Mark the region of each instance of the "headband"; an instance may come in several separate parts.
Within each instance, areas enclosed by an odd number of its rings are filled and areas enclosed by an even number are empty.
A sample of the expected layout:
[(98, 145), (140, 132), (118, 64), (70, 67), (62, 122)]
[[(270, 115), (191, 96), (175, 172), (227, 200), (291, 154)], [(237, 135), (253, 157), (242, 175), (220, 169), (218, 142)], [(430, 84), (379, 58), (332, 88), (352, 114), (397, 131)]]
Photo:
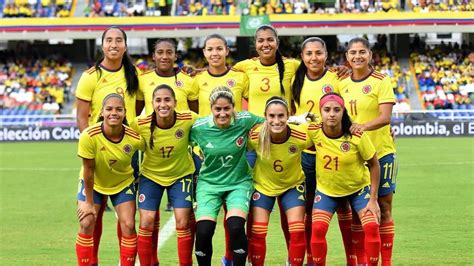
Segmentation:
[(224, 94), (229, 97), (233, 100), (234, 98), (233, 99), (234, 95), (231, 92), (222, 90), (218, 90), (211, 94), (209, 98), (212, 99), (218, 95), (215, 94)]
[(330, 101), (334, 101), (338, 103), (342, 108), (344, 111), (344, 101), (342, 97), (338, 95), (334, 94), (328, 94), (324, 96), (323, 96), (320, 101), (319, 104), (320, 110), (324, 105), (325, 104)]
[(265, 108), (266, 110), (268, 106), (273, 103), (280, 103), (284, 105), (288, 108), (288, 104), (283, 100), (279, 99), (274, 99), (270, 100), (266, 105)]

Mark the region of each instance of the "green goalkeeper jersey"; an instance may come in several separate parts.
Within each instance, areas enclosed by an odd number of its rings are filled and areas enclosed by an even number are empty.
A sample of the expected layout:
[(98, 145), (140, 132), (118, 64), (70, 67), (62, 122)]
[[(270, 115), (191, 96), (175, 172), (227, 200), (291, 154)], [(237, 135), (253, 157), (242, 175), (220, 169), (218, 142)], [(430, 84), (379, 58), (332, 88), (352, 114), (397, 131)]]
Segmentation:
[(191, 130), (191, 138), (193, 142), (199, 146), (204, 156), (204, 160), (198, 177), (199, 187), (205, 186), (206, 190), (221, 191), (226, 191), (231, 190), (239, 184), (243, 182), (251, 182), (251, 171), (246, 158), (248, 135), (249, 130), (258, 123), (262, 123), (265, 120), (248, 112), (238, 112), (228, 128), (222, 129), (215, 125), (212, 115), (198, 119), (193, 126)]

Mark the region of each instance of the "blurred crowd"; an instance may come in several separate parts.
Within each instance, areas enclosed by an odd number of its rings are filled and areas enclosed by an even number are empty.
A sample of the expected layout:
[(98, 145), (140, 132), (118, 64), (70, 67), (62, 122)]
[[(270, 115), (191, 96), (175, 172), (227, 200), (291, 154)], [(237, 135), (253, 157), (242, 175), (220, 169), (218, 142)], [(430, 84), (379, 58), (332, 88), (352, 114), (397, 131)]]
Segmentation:
[(67, 17), (71, 16), (72, 0), (0, 0), (0, 6), (1, 8), (0, 17), (9, 18), (16, 18), (39, 17)]
[(74, 69), (69, 61), (58, 56), (50, 56), (47, 58), (37, 58), (30, 56), (19, 56), (8, 50), (0, 51), (0, 105), (1, 109), (16, 109), (21, 114), (27, 111), (37, 111), (33, 113), (48, 114), (60, 114), (65, 102), (69, 101), (70, 97), (72, 77)]

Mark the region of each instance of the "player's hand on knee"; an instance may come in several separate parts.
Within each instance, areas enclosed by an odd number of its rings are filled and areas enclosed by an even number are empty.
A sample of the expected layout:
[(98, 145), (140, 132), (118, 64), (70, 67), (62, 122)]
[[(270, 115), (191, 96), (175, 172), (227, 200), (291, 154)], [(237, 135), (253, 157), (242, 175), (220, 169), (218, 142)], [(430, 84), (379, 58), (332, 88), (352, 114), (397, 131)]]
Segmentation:
[(371, 214), (375, 216), (377, 224), (380, 224), (381, 215), (380, 208), (376, 199), (371, 199), (363, 210), (362, 215), (363, 213), (363, 216), (367, 215), (371, 215)]
[(77, 216), (80, 222), (86, 217), (89, 215), (93, 215), (95, 221), (96, 217), (97, 219), (97, 214), (93, 204), (88, 203), (84, 203), (79, 206), (77, 210)]

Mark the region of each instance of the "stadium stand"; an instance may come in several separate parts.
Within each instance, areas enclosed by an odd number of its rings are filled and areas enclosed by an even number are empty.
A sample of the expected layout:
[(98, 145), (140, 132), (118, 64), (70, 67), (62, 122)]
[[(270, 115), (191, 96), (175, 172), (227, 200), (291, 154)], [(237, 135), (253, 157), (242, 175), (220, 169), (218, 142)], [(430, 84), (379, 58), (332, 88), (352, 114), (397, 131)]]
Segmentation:
[(462, 48), (457, 44), (454, 45), (441, 43), (441, 44), (420, 52), (413, 52), (410, 56), (413, 69), (416, 76), (420, 97), (423, 101), (425, 108), (429, 110), (438, 109), (445, 109), (474, 110), (474, 80), (472, 74), (474, 70), (473, 66), (474, 62), (474, 54), (468, 52), (472, 51), (472, 47), (466, 47)]
[(1, 17), (6, 18), (11, 18), (36, 17), (70, 17), (73, 1), (71, 0), (6, 0), (0, 1), (0, 6), (2, 10)]

